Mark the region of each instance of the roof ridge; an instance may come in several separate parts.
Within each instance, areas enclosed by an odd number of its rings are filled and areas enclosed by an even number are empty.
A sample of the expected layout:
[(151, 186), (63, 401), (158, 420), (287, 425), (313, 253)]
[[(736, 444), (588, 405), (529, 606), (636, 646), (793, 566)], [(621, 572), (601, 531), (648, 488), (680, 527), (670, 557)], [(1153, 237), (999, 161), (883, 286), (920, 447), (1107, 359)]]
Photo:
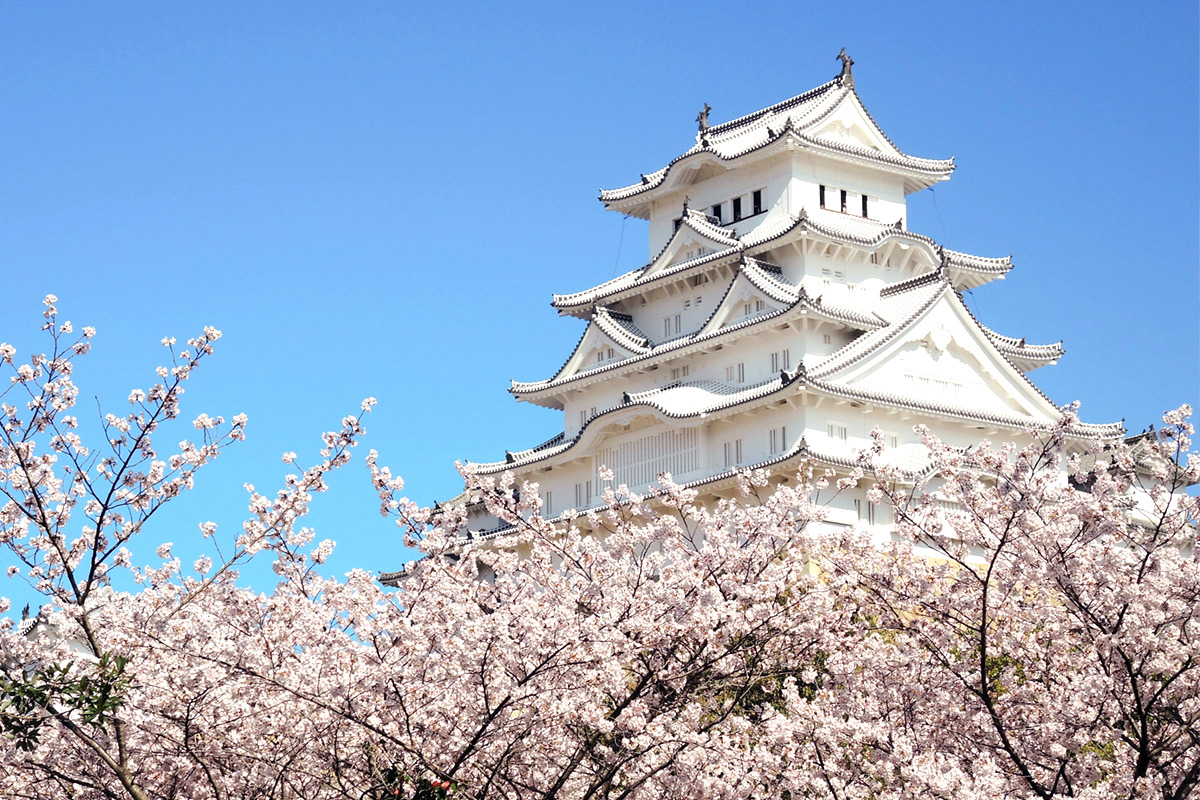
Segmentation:
[(720, 134), (738, 127), (743, 127), (746, 123), (800, 104), (827, 92), (832, 87), (842, 88), (837, 77), (825, 83), (782, 101), (734, 119), (710, 127), (705, 130), (710, 134)]
[[(819, 378), (809, 378), (808, 385), (812, 388), (844, 397), (874, 401), (929, 412), (961, 417), (1010, 426), (1029, 427), (1043, 429), (1049, 426), (1031, 417), (1006, 416), (973, 410), (969, 407), (940, 403), (930, 403), (908, 398), (898, 394), (832, 382)], [(1091, 430), (1096, 432), (1124, 430), (1123, 421), (1113, 423), (1078, 423), (1071, 428), (1081, 433)]]
[[(872, 334), (882, 332), (875, 340), (867, 341), (862, 338), (857, 339), (840, 348), (814, 367), (814, 373), (820, 376), (826, 376), (855, 364), (887, 344), (910, 326), (914, 321), (927, 312), (950, 285), (940, 273), (931, 273), (937, 276), (940, 290), (930, 292), (930, 296), (910, 313), (899, 320), (871, 332), (868, 336)], [(858, 352), (850, 352), (858, 345)]]

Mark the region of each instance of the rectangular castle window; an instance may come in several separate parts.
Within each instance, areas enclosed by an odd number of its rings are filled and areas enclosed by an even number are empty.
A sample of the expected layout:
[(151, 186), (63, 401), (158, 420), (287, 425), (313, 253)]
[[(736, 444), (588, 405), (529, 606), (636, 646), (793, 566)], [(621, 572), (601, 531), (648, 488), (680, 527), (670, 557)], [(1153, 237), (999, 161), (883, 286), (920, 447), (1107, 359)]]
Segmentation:
[(790, 355), (790, 349), (784, 349), (781, 351), (774, 352), (770, 354), (770, 369), (772, 373), (777, 373), (783, 370), (787, 370), (791, 368)]
[(723, 222), (723, 216), (722, 212), (723, 204), (719, 203), (712, 206), (712, 215), (716, 218), (718, 222)]
[(740, 438), (735, 440), (723, 443), (724, 468), (730, 468), (736, 466), (742, 462), (742, 441)]
[(762, 190), (755, 190), (752, 194), (752, 214), (759, 214), (763, 212), (762, 195)]
[(738, 221), (742, 219), (742, 198), (740, 197), (732, 199), (732, 213), (733, 221)]
[(831, 270), (828, 268), (822, 268), (821, 272), (824, 287), (828, 288), (833, 282), (841, 283), (845, 283), (845, 274), (843, 270)]
[(786, 432), (786, 426), (782, 426), (777, 429), (774, 428), (769, 431), (769, 447), (771, 456), (784, 452), (788, 448)]

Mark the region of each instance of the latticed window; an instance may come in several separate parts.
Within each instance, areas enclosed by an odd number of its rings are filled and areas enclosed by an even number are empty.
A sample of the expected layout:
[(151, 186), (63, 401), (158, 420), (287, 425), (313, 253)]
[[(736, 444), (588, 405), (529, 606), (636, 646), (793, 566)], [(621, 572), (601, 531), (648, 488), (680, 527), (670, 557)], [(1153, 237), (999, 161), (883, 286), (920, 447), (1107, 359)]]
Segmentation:
[(668, 472), (675, 476), (687, 474), (700, 468), (699, 437), (697, 429), (689, 428), (664, 432), (604, 448), (597, 454), (596, 463), (612, 470), (616, 485), (624, 484), (633, 487), (645, 486), (655, 482), (660, 474)]
[(876, 504), (871, 502), (860, 499), (854, 499), (856, 515), (859, 521), (864, 521), (870, 525), (875, 525), (877, 516), (877, 509)]
[(867, 218), (869, 217), (869, 196), (862, 193), (839, 188), (827, 185), (819, 185), (819, 203), (822, 208)]
[(773, 374), (791, 368), (790, 353), (790, 349), (783, 349), (782, 351), (772, 352), (770, 355), (770, 370)]
[(742, 463), (742, 441), (740, 438), (723, 443), (723, 458), (725, 468), (731, 468)]

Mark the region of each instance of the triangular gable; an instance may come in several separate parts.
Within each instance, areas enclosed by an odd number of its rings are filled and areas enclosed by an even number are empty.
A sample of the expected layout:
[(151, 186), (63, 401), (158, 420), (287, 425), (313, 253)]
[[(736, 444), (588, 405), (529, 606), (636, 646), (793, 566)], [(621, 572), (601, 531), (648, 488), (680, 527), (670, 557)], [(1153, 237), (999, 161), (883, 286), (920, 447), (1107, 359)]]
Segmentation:
[(854, 92), (847, 92), (835, 106), (815, 120), (805, 125), (803, 131), (806, 135), (845, 146), (849, 145), (897, 157), (903, 157), (903, 155), (876, 124), (867, 112)]
[(705, 221), (695, 220), (692, 216), (695, 212), (689, 212), (659, 255), (648, 265), (639, 277), (639, 281), (643, 281), (676, 264), (716, 252), (730, 249), (739, 245), (735, 237), (731, 234)]
[[(637, 354), (604, 332), (595, 322), (591, 322), (572, 354), (560, 370), (551, 380), (559, 380), (591, 369), (598, 366), (631, 357)], [(597, 361), (597, 353), (602, 352), (606, 355), (611, 347), (614, 356)]]
[[(739, 271), (732, 281), (728, 290), (716, 308), (695, 336), (700, 336), (722, 328), (784, 309), (791, 304), (773, 297), (748, 278), (744, 271)], [(746, 313), (746, 304), (750, 305), (749, 314)]]
[(973, 410), (994, 415), (1028, 417), (1037, 422), (1051, 423), (1059, 418), (1059, 410), (1001, 355), (970, 315), (957, 295), (947, 286), (936, 300), (897, 331), (874, 333), (885, 340), (872, 351), (841, 368), (821, 375), (821, 380), (878, 394), (896, 395), (936, 405)]

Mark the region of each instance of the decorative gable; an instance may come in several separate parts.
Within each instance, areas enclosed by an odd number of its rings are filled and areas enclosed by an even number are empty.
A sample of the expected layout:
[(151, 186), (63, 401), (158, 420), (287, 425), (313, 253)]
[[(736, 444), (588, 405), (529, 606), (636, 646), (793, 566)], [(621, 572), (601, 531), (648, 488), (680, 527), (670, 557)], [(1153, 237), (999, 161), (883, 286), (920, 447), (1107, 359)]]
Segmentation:
[(679, 221), (679, 226), (663, 249), (646, 267), (638, 279), (643, 281), (676, 265), (714, 253), (739, 247), (740, 243), (732, 233), (711, 222), (701, 213), (688, 210)]
[(917, 402), (1004, 417), (1028, 418), (1033, 422), (1049, 424), (1058, 418), (1058, 409), (1006, 360), (974, 322), (956, 294), (947, 289), (937, 300), (870, 353), (822, 376), (824, 380), (877, 395), (890, 395)]
[(719, 305), (701, 328), (697, 335), (703, 335), (787, 308), (791, 304), (773, 297), (749, 279), (745, 271), (737, 274)]
[(582, 373), (603, 365), (626, 359), (638, 354), (634, 349), (605, 332), (597, 322), (593, 321), (585, 332), (575, 350), (552, 380), (558, 380)]
[(839, 103), (805, 131), (809, 136), (843, 146), (851, 146), (891, 156), (899, 156), (903, 155), (888, 139), (881, 129), (876, 125), (854, 93), (850, 92), (843, 96)]

